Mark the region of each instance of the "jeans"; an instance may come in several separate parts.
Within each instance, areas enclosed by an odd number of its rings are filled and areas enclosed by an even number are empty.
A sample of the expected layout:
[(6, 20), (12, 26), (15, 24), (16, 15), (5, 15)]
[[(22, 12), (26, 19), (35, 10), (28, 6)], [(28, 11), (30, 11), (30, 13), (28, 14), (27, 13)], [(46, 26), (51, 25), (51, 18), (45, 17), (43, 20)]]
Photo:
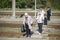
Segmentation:
[(38, 27), (39, 33), (42, 33), (42, 27), (43, 23), (38, 23)]
[(27, 37), (31, 36), (31, 30), (29, 28), (28, 24), (25, 23), (26, 31), (26, 36), (27, 34), (26, 38)]

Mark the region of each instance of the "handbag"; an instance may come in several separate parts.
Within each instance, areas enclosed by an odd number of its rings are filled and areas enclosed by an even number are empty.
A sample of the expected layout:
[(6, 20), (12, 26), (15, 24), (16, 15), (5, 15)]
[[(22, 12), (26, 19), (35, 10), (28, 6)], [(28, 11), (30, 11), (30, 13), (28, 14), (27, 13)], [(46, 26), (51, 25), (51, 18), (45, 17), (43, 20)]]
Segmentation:
[(44, 18), (44, 25), (47, 25), (47, 18)]
[(24, 26), (24, 24), (21, 28), (21, 32), (25, 32), (26, 30)]

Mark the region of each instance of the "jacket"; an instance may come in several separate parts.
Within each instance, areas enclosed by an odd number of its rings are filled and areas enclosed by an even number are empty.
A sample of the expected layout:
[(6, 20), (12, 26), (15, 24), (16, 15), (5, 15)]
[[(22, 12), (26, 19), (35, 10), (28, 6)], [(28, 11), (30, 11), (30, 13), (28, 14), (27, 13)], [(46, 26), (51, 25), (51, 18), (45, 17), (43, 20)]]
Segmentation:
[[(38, 24), (39, 23), (43, 23), (44, 21), (44, 16), (45, 12), (42, 10), (40, 13), (39, 11), (36, 19)], [(40, 14), (40, 15), (39, 16), (39, 14)]]
[[(33, 21), (32, 17), (28, 15), (27, 23), (29, 27), (30, 30), (32, 30), (32, 26), (30, 25), (34, 22)], [(24, 18), (23, 22), (24, 26), (25, 24), (26, 19), (25, 21), (25, 15)]]

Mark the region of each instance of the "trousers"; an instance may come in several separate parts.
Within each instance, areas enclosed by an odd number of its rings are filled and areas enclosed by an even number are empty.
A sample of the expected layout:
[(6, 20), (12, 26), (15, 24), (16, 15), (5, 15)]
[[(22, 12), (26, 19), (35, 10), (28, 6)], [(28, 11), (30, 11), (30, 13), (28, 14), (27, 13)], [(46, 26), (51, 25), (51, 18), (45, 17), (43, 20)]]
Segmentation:
[(38, 23), (38, 27), (39, 33), (42, 33), (42, 27), (43, 23)]

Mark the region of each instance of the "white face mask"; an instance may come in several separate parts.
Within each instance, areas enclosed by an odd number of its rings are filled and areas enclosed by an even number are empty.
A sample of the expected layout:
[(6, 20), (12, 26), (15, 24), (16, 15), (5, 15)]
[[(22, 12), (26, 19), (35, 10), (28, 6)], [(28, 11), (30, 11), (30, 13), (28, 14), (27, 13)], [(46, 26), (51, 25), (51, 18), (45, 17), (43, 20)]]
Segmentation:
[(29, 17), (24, 17), (27, 18)]
[(24, 17), (27, 18), (27, 16)]

